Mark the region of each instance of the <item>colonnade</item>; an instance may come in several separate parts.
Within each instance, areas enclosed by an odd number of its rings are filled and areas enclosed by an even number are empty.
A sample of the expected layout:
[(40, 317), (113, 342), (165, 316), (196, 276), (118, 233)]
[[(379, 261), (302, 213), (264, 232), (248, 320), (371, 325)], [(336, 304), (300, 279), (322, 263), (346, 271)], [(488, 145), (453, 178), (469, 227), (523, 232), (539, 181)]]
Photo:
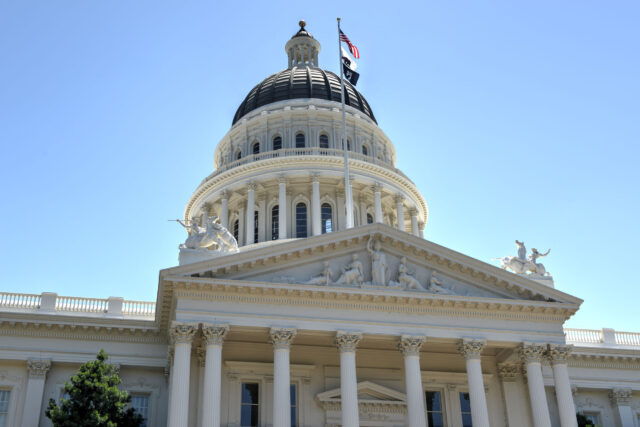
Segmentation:
[[(310, 213), (307, 218), (310, 222), (310, 233), (314, 236), (322, 234), (322, 205), (319, 174), (311, 174), (311, 182)], [(287, 206), (290, 196), (287, 190), (287, 177), (281, 176), (278, 180), (278, 237), (271, 236), (273, 240), (290, 238), (288, 231), (288, 213)], [(253, 208), (241, 209), (240, 217), (244, 223), (242, 236), (239, 245), (247, 245), (255, 243), (254, 214)], [(373, 194), (373, 223), (384, 223), (382, 196), (383, 188), (381, 184), (375, 183), (370, 187)], [(230, 230), (234, 225), (229, 223), (229, 190), (221, 191), (219, 198), (220, 204), (219, 216), (221, 225)], [(396, 219), (396, 227), (405, 232), (405, 197), (399, 193), (393, 197), (395, 202), (394, 211)], [(334, 228), (336, 220), (340, 225), (340, 229), (344, 229), (345, 223), (345, 207), (344, 192), (339, 191), (335, 202), (336, 212), (334, 212)], [(259, 199), (259, 241), (265, 240), (266, 220), (268, 214), (264, 197), (262, 194)], [(417, 208), (409, 208), (408, 212), (411, 223), (411, 234), (417, 236), (421, 235), (418, 213)], [(256, 206), (256, 183), (249, 181), (246, 185), (246, 206)], [(358, 204), (358, 208), (361, 212), (360, 219), (361, 224), (367, 224), (367, 205), (361, 196), (353, 201)], [(295, 221), (295, 212), (290, 213), (294, 216), (289, 221)]]
[[(529, 392), (534, 427), (551, 427), (541, 368), (542, 357), (550, 358), (553, 368), (557, 399), (562, 427), (577, 427), (575, 412), (567, 368), (567, 358), (571, 346), (532, 344), (522, 344), (518, 353), (527, 372)], [(179, 323), (173, 325), (170, 330), (174, 346), (174, 355), (171, 370), (168, 427), (181, 427), (188, 418), (191, 341), (199, 328), (199, 324)], [(214, 325), (204, 323), (202, 327), (203, 341), (206, 347), (203, 396), (202, 427), (220, 427), (220, 410), (222, 363), (222, 345), (229, 329), (229, 325)], [(290, 349), (297, 333), (296, 328), (270, 328), (270, 340), (274, 348), (273, 379), (273, 427), (287, 427), (291, 425), (290, 412), (291, 404), (289, 387), (290, 381)], [(340, 363), (341, 414), (343, 427), (359, 427), (359, 415), (356, 366), (356, 350), (364, 335), (360, 332), (338, 331), (335, 337), (335, 344), (339, 352)], [(403, 353), (409, 427), (427, 427), (420, 363), (420, 349), (427, 340), (427, 336), (401, 335), (398, 341), (398, 349)], [(481, 354), (486, 345), (484, 340), (459, 340), (457, 350), (465, 358), (473, 427), (489, 427), (490, 423), (481, 364)]]

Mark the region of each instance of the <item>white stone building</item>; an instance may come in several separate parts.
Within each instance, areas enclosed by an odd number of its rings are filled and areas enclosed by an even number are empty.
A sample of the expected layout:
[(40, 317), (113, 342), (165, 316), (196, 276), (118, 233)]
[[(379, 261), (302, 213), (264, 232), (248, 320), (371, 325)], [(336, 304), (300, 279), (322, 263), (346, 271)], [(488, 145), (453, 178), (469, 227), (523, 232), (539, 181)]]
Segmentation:
[(146, 417), (148, 426), (380, 426), (515, 427), (576, 426), (577, 410), (603, 426), (640, 427), (640, 333), (563, 329), (563, 323), (578, 310), (582, 300), (555, 288), (549, 277), (515, 274), (422, 239), (428, 216), (426, 201), (410, 179), (395, 167), (395, 147), (378, 126), (370, 106), (353, 86), (346, 84), (347, 134), (355, 227), (347, 227), (348, 194), (345, 190), (339, 77), (318, 67), (319, 43), (302, 27), (286, 45), (288, 68), (269, 77), (252, 90), (238, 109), (231, 128), (215, 149), (214, 172), (203, 180), (186, 204), (185, 222), (216, 215), (241, 244), (238, 253), (182, 248), (179, 266), (160, 271), (156, 302), (12, 293), (0, 293), (0, 426), (51, 426), (44, 413), (49, 398), (60, 399), (63, 385), (81, 363), (91, 359), (103, 347), (118, 367), (125, 388), (134, 395), (133, 405)]

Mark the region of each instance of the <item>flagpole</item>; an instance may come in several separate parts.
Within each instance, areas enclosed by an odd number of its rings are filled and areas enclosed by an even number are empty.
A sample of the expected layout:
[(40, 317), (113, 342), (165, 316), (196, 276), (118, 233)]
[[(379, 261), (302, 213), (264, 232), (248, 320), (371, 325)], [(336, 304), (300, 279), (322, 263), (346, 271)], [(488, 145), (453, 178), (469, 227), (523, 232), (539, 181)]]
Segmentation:
[(341, 86), (342, 119), (343, 125), (342, 140), (344, 151), (345, 179), (346, 218), (346, 228), (349, 229), (354, 227), (353, 204), (353, 199), (349, 173), (349, 163), (348, 148), (346, 132), (346, 122), (345, 99), (345, 88), (342, 63), (342, 57), (340, 35), (340, 17), (337, 18), (338, 32), (338, 43), (339, 63)]

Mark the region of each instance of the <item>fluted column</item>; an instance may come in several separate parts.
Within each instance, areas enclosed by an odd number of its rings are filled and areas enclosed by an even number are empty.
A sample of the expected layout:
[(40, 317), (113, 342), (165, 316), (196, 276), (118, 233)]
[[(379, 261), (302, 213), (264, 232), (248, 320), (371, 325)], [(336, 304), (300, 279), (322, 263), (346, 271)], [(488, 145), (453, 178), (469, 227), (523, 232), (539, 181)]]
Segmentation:
[(224, 228), (229, 229), (228, 218), (228, 192), (224, 189), (221, 194), (221, 204), (220, 223)]
[(481, 353), (486, 344), (485, 340), (470, 340), (464, 339), (458, 343), (458, 351), (466, 358), (466, 368), (467, 372), (472, 416), (472, 423), (474, 427), (490, 427), (489, 420), (481, 364)]
[(551, 362), (553, 370), (556, 395), (561, 423), (561, 427), (577, 427), (576, 413), (568, 371), (568, 364), (567, 360), (569, 355), (572, 350), (573, 346), (561, 345), (550, 345), (547, 354)]
[(206, 352), (205, 357), (204, 383), (202, 405), (202, 427), (220, 427), (221, 401), (222, 347), (229, 329), (229, 325), (214, 325), (206, 323), (202, 325), (202, 337)]
[(258, 242), (266, 241), (266, 198), (264, 194), (258, 196)]
[(383, 223), (383, 217), (381, 199), (381, 194), (382, 186), (376, 183), (372, 188), (372, 190), (374, 193), (374, 221), (377, 223)]
[(346, 230), (346, 215), (345, 196), (343, 190), (336, 190), (337, 206), (338, 231)]
[(342, 427), (359, 427), (359, 417), (358, 398), (356, 368), (356, 360), (355, 356), (356, 348), (362, 338), (362, 333), (346, 332), (338, 331), (336, 337), (336, 345), (340, 351), (341, 397)]
[(416, 236), (419, 236), (419, 227), (417, 211), (416, 209), (410, 209), (411, 223), (411, 233)]
[(425, 427), (427, 422), (425, 415), (425, 411), (420, 364), (420, 349), (426, 340), (426, 336), (415, 336), (403, 335), (398, 346), (404, 357), (405, 377), (405, 385), (407, 398), (408, 418), (408, 427)]
[(404, 197), (399, 195), (395, 197), (397, 216), (397, 226), (400, 231), (405, 231), (405, 226), (404, 221), (405, 223), (404, 214)]
[(191, 324), (187, 324), (175, 323), (170, 329), (169, 333), (174, 344), (174, 353), (172, 371), (172, 382), (170, 392), (170, 403), (168, 419), (168, 427), (179, 427), (183, 426), (187, 423), (189, 410), (190, 368), (191, 350), (192, 340), (197, 330), (197, 325)]
[(545, 391), (541, 366), (541, 361), (546, 349), (546, 345), (536, 344), (531, 344), (525, 343), (520, 349), (520, 356), (526, 368), (532, 415), (534, 427), (551, 427), (550, 416)]
[(359, 198), (360, 222), (360, 226), (367, 225), (367, 219), (366, 204), (362, 197), (361, 195)]
[(279, 179), (279, 212), (278, 216), (279, 222), (278, 239), (287, 239), (287, 207), (286, 184), (286, 178), (282, 175)]
[(26, 427), (38, 427), (42, 408), (43, 396), (47, 372), (51, 369), (51, 360), (40, 360), (30, 359), (27, 361), (28, 379), (21, 426)]
[(290, 346), (296, 334), (296, 329), (278, 328), (271, 328), (270, 333), (271, 341), (274, 347), (274, 372), (273, 415), (273, 427), (291, 427), (291, 421), (290, 379)]
[(614, 388), (609, 393), (609, 397), (613, 406), (615, 415), (614, 416), (622, 427), (634, 427), (634, 415), (631, 406), (632, 390), (629, 388)]
[(245, 244), (249, 245), (254, 243), (254, 225), (255, 203), (255, 184), (250, 182), (247, 186), (247, 200), (246, 219), (245, 240)]
[(320, 199), (319, 174), (312, 174), (312, 188), (311, 207), (312, 213), (311, 217), (312, 223), (312, 236), (321, 235), (321, 214)]

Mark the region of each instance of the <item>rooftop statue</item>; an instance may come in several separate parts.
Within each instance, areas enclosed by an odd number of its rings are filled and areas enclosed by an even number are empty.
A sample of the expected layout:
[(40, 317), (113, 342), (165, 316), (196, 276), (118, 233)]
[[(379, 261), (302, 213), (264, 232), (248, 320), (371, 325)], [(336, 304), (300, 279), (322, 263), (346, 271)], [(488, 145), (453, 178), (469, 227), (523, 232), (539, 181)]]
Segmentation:
[(516, 245), (518, 249), (517, 256), (509, 256), (501, 258), (497, 258), (501, 263), (502, 269), (508, 269), (517, 274), (522, 275), (529, 273), (533, 276), (541, 277), (550, 276), (543, 264), (537, 262), (538, 258), (547, 256), (550, 252), (550, 248), (546, 253), (539, 252), (536, 248), (532, 248), (531, 252), (527, 257), (525, 243), (515, 240)]
[(180, 245), (180, 249), (186, 249), (223, 252), (238, 252), (238, 246), (237, 242), (233, 235), (224, 227), (218, 223), (219, 219), (217, 215), (212, 217), (206, 217), (206, 222), (205, 227), (200, 227), (193, 219), (186, 224), (179, 220), (176, 221), (183, 226), (188, 231), (188, 236), (184, 244)]

